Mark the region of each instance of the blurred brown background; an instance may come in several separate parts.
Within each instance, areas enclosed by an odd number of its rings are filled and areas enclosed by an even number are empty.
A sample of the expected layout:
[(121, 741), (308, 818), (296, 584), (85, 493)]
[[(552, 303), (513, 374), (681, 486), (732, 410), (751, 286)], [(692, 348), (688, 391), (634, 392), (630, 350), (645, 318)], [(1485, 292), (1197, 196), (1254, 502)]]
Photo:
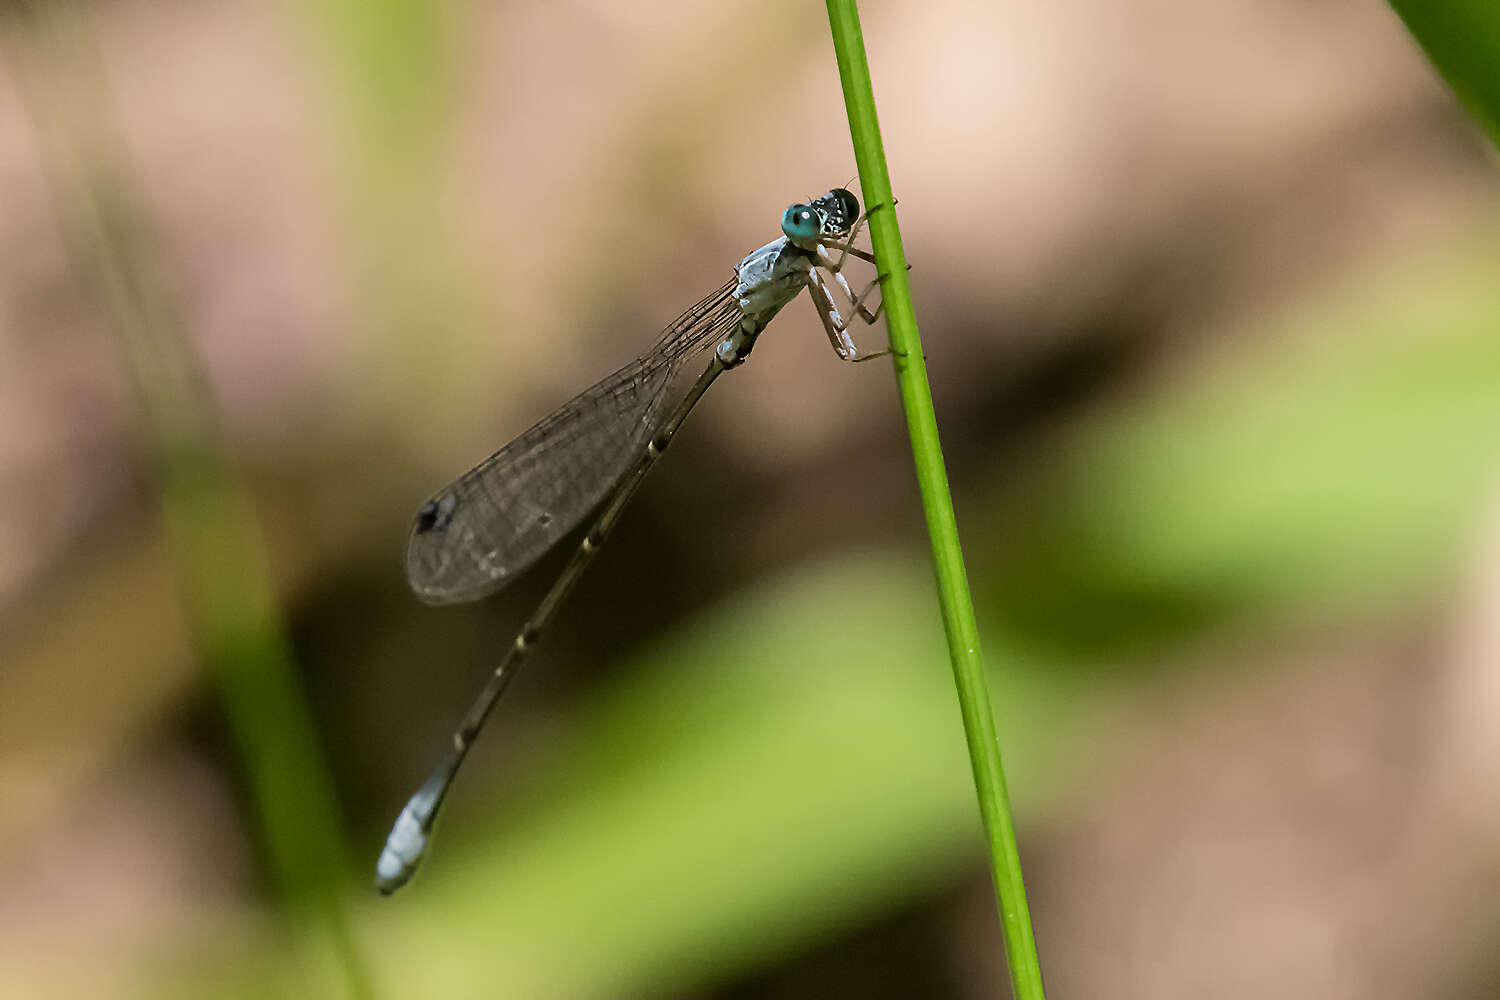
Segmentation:
[[(499, 712), (456, 790), (429, 870), (390, 901), (367, 887), (384, 832), (560, 560), (486, 603), (425, 609), (404, 590), (400, 556), (410, 515), (432, 490), (654, 340), (654, 332), (776, 232), (781, 211), (855, 174), (823, 7), (802, 3), (284, 4), (10, 3), (0, 17), (0, 931), (0, 993), (9, 996), (378, 996), (1005, 997), (1007, 979), (897, 397), (883, 366), (839, 364), (806, 303), (794, 303), (695, 415)], [(1388, 9), (1374, 0), (1064, 3), (865, 5), (865, 32), (955, 499), (994, 683), (1042, 963), (1052, 997), (1493, 997), (1500, 852), (1500, 201), (1495, 159)]]

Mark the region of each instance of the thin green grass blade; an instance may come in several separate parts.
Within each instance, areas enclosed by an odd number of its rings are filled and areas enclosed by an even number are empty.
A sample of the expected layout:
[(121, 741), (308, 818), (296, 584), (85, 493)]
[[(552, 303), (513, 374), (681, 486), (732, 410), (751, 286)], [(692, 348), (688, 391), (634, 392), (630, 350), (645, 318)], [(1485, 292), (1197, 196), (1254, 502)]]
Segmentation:
[(930, 537), (940, 605), (990, 857), (1014, 995), (1021, 1000), (1040, 1000), (1044, 994), (1030, 916), (1027, 906), (1014, 827), (981, 653), (979, 639), (912, 301), (906, 262), (878, 123), (857, 9), (853, 0), (828, 0), (827, 6), (874, 250), (881, 270), (881, 286), (895, 368), (908, 423), (918, 481)]
[(87, 14), (69, 4), (25, 10), (16, 50), (22, 94), (40, 137), (47, 177), (79, 267), (108, 313), (140, 411), (142, 444), (153, 466), (164, 531), (176, 568), (192, 638), (214, 680), (236, 744), (271, 876), (296, 929), (310, 929), (330, 957), (344, 996), (367, 997), (372, 991), (340, 898), (349, 881), (340, 821), (311, 713), (301, 692), (257, 521), (214, 417), (183, 326), (154, 268), (156, 258), (141, 202), (121, 155), (108, 113)]

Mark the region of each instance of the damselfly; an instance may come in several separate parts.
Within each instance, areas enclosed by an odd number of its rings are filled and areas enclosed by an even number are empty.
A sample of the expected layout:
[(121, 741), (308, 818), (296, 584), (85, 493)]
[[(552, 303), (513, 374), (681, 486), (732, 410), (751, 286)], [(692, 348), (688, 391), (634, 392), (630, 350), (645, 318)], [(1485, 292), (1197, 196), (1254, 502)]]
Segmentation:
[[(812, 201), (788, 207), (781, 221), (783, 235), (746, 256), (730, 279), (669, 324), (654, 348), (574, 398), (434, 496), (418, 512), (409, 536), (406, 559), (407, 581), (421, 599), (433, 605), (475, 600), (496, 590), (529, 567), (595, 509), (600, 510), (572, 558), (513, 641), (456, 732), (446, 755), (399, 815), (377, 863), (377, 888), (386, 895), (406, 884), (420, 862), (439, 809), (466, 754), (501, 694), (617, 521), (624, 508), (698, 400), (720, 374), (745, 362), (761, 332), (781, 309), (807, 287), (834, 350), (845, 361), (862, 361), (882, 354), (860, 355), (847, 329), (856, 317), (872, 324), (880, 313), (864, 304), (879, 282), (878, 276), (856, 296), (841, 270), (850, 256), (872, 263), (875, 257), (852, 246), (865, 218), (853, 193), (839, 187)], [(711, 348), (707, 367), (675, 405), (669, 408), (670, 389), (690, 363)], [(834, 301), (830, 279), (849, 301), (847, 320)]]

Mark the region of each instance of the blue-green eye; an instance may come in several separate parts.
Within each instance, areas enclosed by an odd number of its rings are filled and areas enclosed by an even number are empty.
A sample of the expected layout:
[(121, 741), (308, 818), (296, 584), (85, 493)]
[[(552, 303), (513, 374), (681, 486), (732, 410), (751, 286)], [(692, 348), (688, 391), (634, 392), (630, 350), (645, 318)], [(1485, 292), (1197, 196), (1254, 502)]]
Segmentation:
[(822, 234), (822, 220), (810, 205), (802, 204), (794, 204), (787, 209), (783, 216), (781, 225), (786, 236), (793, 241), (804, 240), (815, 240)]

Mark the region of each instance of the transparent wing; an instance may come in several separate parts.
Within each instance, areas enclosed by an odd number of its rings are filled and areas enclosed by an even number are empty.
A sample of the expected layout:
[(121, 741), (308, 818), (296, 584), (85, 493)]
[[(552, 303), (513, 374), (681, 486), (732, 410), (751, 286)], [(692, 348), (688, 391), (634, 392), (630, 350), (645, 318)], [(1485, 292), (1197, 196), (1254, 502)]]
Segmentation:
[(494, 591), (527, 568), (584, 519), (634, 463), (660, 421), (670, 386), (686, 364), (734, 327), (739, 315), (733, 296), (736, 280), (732, 279), (674, 320), (653, 349), (583, 392), (432, 497), (417, 513), (407, 545), (406, 572), (411, 589), (426, 603), (441, 604), (474, 600)]

